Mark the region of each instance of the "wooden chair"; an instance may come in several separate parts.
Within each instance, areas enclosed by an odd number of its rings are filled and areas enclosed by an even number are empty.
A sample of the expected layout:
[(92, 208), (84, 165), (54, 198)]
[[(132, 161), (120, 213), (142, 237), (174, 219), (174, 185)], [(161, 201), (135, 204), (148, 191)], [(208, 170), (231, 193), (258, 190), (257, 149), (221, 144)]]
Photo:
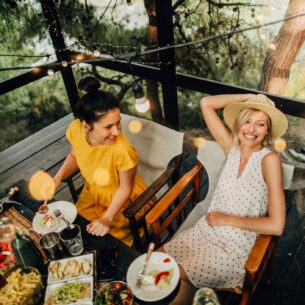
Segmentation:
[[(232, 289), (219, 289), (222, 290), (229, 290), (241, 294), (241, 305), (245, 305), (249, 304), (251, 298), (259, 284), (264, 279), (270, 280), (279, 237), (278, 236), (264, 235), (260, 234), (257, 239), (253, 248), (245, 265), (246, 274), (243, 287), (232, 287)], [(198, 203), (182, 225), (178, 231), (185, 230), (194, 224), (200, 217), (206, 213), (208, 207), (221, 170), (225, 161), (225, 156), (218, 144), (214, 141), (207, 141), (205, 146), (198, 149), (197, 158), (205, 165), (209, 179), (209, 190), (205, 200)], [(194, 169), (176, 182), (175, 189), (170, 190), (146, 216), (147, 223), (151, 225), (153, 230), (153, 236), (154, 240), (159, 247), (163, 242), (161, 238), (164, 229), (171, 221), (171, 215), (163, 224), (160, 220), (160, 216), (167, 207), (171, 205), (183, 190), (186, 184), (190, 182), (193, 178), (191, 174)], [(283, 164), (283, 185), (284, 189), (288, 189), (292, 180), (293, 166), (285, 164)], [(183, 201), (178, 209), (182, 209)]]
[[(183, 142), (183, 133), (171, 129), (151, 121), (123, 114), (121, 114), (122, 124), (122, 130), (136, 148), (139, 155), (138, 173), (145, 181), (149, 187), (124, 211), (124, 215), (129, 219), (134, 241), (134, 246), (138, 251), (143, 252), (146, 250), (148, 244), (152, 239), (152, 231), (146, 222), (145, 215), (149, 212), (152, 207), (148, 207), (147, 202), (153, 197), (157, 198), (155, 205), (160, 206), (159, 201), (169, 190), (177, 190), (176, 183), (182, 177), (182, 181), (188, 180), (192, 176), (186, 187), (187, 193), (181, 194), (169, 208), (164, 212), (162, 217), (166, 219), (167, 215), (176, 213), (177, 219), (176, 224), (169, 226), (164, 238), (170, 238), (181, 224), (193, 207), (205, 194), (200, 194), (200, 186), (203, 167), (196, 157), (182, 152)], [(68, 185), (74, 201), (76, 202), (83, 186), (84, 180), (78, 171), (63, 179)], [(139, 132), (135, 133), (131, 132), (133, 123), (141, 127)], [(189, 206), (178, 212), (181, 205), (186, 206), (186, 200)], [(191, 172), (186, 177), (182, 176), (191, 168)], [(184, 204), (179, 204), (180, 199)]]

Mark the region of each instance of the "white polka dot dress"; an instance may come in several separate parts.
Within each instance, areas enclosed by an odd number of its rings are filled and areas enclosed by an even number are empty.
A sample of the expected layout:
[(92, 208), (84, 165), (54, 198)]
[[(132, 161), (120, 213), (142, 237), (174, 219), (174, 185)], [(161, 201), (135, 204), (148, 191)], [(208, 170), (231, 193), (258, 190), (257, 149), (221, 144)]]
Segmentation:
[[(193, 285), (198, 288), (206, 286), (216, 288), (227, 288), (231, 287), (242, 286), (245, 274), (244, 265), (255, 242), (257, 233), (228, 226), (220, 226), (210, 227), (203, 215), (193, 227), (179, 234), (164, 246), (166, 252), (170, 255), (174, 257), (177, 262), (182, 265)], [(219, 211), (240, 216), (256, 217), (266, 215), (268, 199), (267, 192), (267, 187), (262, 176), (261, 161), (264, 156), (270, 152), (268, 148), (264, 148), (258, 152), (252, 153), (244, 170), (238, 179), (237, 175), (240, 159), (240, 149), (233, 147), (229, 154), (228, 158), (218, 182), (213, 195), (209, 211)]]

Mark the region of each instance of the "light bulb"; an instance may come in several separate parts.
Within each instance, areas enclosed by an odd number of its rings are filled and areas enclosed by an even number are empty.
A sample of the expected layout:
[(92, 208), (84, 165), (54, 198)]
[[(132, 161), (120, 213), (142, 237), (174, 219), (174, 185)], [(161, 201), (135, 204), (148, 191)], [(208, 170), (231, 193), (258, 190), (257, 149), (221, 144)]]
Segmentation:
[(52, 76), (54, 73), (53, 69), (50, 68), (50, 70), (49, 68), (47, 72), (49, 76)]
[(126, 10), (129, 14), (130, 13), (134, 10), (134, 5), (131, 0), (127, 0), (127, 5)]
[(148, 111), (150, 108), (150, 103), (148, 99), (144, 96), (140, 98), (136, 98), (135, 107), (136, 111), (140, 113), (144, 113)]
[(94, 50), (93, 54), (94, 52), (94, 56), (99, 57), (100, 56), (100, 52), (98, 50)]
[(133, 91), (135, 99), (135, 107), (137, 112), (143, 113), (147, 112), (150, 108), (150, 104), (149, 100), (145, 97), (144, 92), (142, 86), (135, 82), (133, 85)]

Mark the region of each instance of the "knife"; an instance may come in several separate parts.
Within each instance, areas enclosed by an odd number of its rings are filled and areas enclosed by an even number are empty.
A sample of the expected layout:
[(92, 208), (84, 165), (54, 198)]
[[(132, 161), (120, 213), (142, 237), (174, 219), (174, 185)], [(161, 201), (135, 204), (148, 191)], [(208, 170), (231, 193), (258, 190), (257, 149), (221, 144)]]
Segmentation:
[(154, 243), (150, 243), (148, 248), (145, 261), (141, 271), (138, 275), (137, 277), (137, 281), (136, 286), (139, 287), (141, 286), (146, 270), (146, 268), (148, 264), (149, 260), (154, 249), (155, 245)]

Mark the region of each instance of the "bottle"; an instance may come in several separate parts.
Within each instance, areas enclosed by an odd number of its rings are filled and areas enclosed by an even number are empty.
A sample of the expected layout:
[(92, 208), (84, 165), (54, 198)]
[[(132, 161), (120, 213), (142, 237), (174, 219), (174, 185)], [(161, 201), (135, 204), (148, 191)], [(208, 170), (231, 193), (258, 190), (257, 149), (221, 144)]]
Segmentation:
[(43, 265), (43, 259), (42, 255), (34, 243), (28, 235), (22, 234), (18, 232), (15, 232), (14, 237), (14, 238), (11, 243), (13, 250), (17, 260), (19, 266), (21, 267), (25, 267), (29, 266), (36, 267), (40, 271)]

